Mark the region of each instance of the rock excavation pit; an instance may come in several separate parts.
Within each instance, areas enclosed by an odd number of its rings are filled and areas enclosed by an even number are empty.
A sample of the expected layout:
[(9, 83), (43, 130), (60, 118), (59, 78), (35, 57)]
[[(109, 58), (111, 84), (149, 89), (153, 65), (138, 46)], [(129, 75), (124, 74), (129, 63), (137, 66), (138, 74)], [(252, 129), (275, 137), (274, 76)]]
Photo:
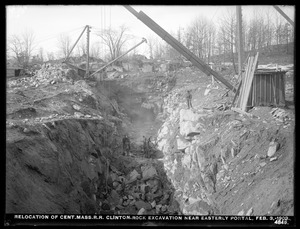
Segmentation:
[[(203, 96), (210, 79), (197, 70), (186, 69), (170, 75), (148, 74), (99, 82), (79, 80), (66, 77), (67, 74), (58, 77), (55, 84), (40, 74), (29, 78), (20, 79), (8, 82), (6, 137), (6, 213), (67, 214), (96, 214), (175, 215), (264, 215), (268, 214), (293, 215), (293, 163), (294, 159), (293, 145), (294, 111), (286, 108), (284, 122), (279, 121), (272, 116), (272, 108), (264, 107), (250, 111), (254, 116), (243, 116), (228, 109), (220, 109), (220, 104), (226, 106), (232, 99), (234, 95), (224, 96), (225, 88), (212, 88), (207, 96)], [(125, 134), (129, 135), (131, 142), (130, 155), (123, 155), (122, 139)], [(193, 109), (187, 109), (184, 94), (187, 89), (193, 90)], [(143, 137), (151, 138), (149, 156), (144, 152)], [(275, 140), (278, 144), (271, 157), (266, 154), (270, 151), (270, 142)]]
[[(9, 106), (7, 117), (6, 198), (6, 213), (70, 214), (181, 214), (179, 206), (173, 197), (174, 189), (166, 176), (162, 162), (155, 159), (160, 153), (153, 147), (150, 158), (146, 158), (143, 152), (142, 143), (131, 141), (131, 156), (123, 156), (122, 137), (132, 125), (136, 127), (144, 123), (152, 123), (156, 115), (153, 108), (146, 108), (141, 105), (146, 100), (139, 100), (141, 93), (133, 91), (113, 81), (99, 83), (70, 80), (59, 84), (43, 83), (37, 87), (31, 85), (25, 77), (24, 82), (13, 82), (8, 101)], [(25, 83), (29, 84), (23, 91), (23, 96), (19, 101), (24, 108), (20, 109), (14, 103), (19, 97), (17, 93)], [(142, 131), (137, 131), (135, 136), (139, 136)]]

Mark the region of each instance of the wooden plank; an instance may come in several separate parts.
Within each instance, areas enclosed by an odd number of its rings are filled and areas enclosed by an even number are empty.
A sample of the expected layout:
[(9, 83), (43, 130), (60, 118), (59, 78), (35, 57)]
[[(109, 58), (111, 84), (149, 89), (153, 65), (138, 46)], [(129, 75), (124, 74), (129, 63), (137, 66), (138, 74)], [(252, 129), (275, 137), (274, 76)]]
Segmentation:
[[(250, 90), (251, 88), (251, 83), (249, 83), (250, 77), (252, 72), (254, 60), (254, 55), (252, 58), (252, 63), (250, 65), (250, 72), (248, 74), (246, 85), (245, 90)], [(244, 98), (244, 102), (245, 106), (246, 106), (248, 102), (248, 98)]]
[(250, 117), (254, 116), (253, 115), (238, 108), (232, 108), (230, 109), (241, 114), (246, 115)]
[(247, 68), (246, 74), (244, 78), (244, 81), (241, 99), (239, 108), (241, 109), (244, 103), (245, 96), (245, 92), (247, 87), (248, 77), (249, 79), (249, 74), (251, 69), (252, 63), (252, 58), (253, 60), (252, 55), (249, 59), (248, 63)]
[(242, 78), (239, 83), (239, 85), (235, 94), (234, 98), (232, 102), (231, 107), (233, 106), (238, 95), (242, 84)]
[(244, 74), (242, 78), (241, 76), (242, 84), (242, 86), (241, 86), (239, 98), (238, 102), (237, 107), (240, 107), (241, 105), (241, 103), (243, 95), (245, 82), (246, 78), (249, 68), (250, 57), (249, 57), (247, 62), (247, 66)]
[(245, 97), (245, 93), (247, 89), (247, 87), (250, 71), (251, 73), (251, 67), (253, 62), (253, 58), (254, 57), (250, 56), (247, 67), (247, 70), (244, 78), (244, 82), (241, 94), (241, 97), (240, 106), (238, 107), (242, 108), (244, 103)]
[(247, 82), (244, 100), (243, 107), (242, 105), (241, 110), (245, 111), (246, 109), (247, 102), (249, 97), (250, 90), (254, 75), (255, 70), (257, 66), (257, 62), (259, 53), (258, 51), (255, 57), (253, 64), (252, 62), (252, 67), (250, 72), (248, 81)]
[(248, 97), (250, 96), (246, 96), (249, 90), (250, 93), (251, 86), (251, 82), (249, 82), (250, 80), (251, 74), (253, 70), (254, 61), (254, 57), (251, 58), (252, 60), (250, 64), (249, 72), (248, 74), (246, 83), (245, 88), (243, 100), (241, 108), (246, 107), (248, 102)]
[(253, 71), (254, 62), (255, 62), (254, 58), (252, 56), (252, 61), (250, 63), (249, 74), (248, 72), (247, 80), (245, 86), (244, 96), (243, 99), (241, 107), (242, 110), (245, 111), (247, 104), (250, 91), (250, 84), (252, 83), (251, 79), (251, 75)]
[(274, 104), (277, 106), (278, 105), (276, 95), (275, 82), (274, 77), (276, 76), (272, 75), (271, 78), (272, 78), (272, 82), (273, 96)]
[(284, 78), (282, 77), (284, 77), (281, 73), (277, 72), (279, 73), (276, 73), (276, 75), (279, 79), (278, 85), (279, 93), (279, 105), (285, 105), (285, 95), (284, 97), (285, 91), (283, 91), (284, 87)]
[(255, 76), (256, 75), (254, 75), (252, 87), (252, 106), (255, 106), (256, 102), (255, 104), (256, 96), (256, 80), (257, 80)]

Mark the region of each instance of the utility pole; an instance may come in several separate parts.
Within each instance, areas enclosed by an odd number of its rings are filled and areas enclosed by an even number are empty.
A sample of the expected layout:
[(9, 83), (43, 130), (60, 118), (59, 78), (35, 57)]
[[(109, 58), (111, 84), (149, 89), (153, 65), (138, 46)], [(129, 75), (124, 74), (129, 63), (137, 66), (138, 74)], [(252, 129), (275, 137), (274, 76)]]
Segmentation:
[(239, 74), (241, 77), (242, 71), (243, 66), (242, 66), (244, 55), (243, 43), (242, 30), (242, 17), (241, 6), (239, 5), (240, 6), (236, 6), (237, 25), (238, 37), (238, 60)]
[(86, 77), (90, 76), (89, 75), (89, 43), (90, 37), (89, 39), (90, 31), (90, 26), (88, 25), (86, 26), (87, 30), (87, 49), (86, 64)]
[(128, 53), (133, 50), (140, 45), (145, 42), (147, 43), (147, 40), (144, 38), (143, 37), (141, 42), (137, 44), (133, 47), (127, 51), (123, 54), (111, 61), (103, 66), (95, 72), (90, 75), (92, 76), (99, 72), (105, 68), (119, 59)]
[(63, 62), (66, 62), (70, 55), (73, 50), (81, 37), (82, 36), (84, 32), (87, 27), (86, 25), (80, 35), (71, 49), (67, 56), (64, 60)]

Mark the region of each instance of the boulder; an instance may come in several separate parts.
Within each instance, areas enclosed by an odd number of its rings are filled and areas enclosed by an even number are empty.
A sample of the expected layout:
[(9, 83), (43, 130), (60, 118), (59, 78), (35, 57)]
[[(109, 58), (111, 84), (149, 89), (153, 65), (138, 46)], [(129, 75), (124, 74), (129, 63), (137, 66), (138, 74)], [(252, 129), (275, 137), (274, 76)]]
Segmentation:
[(155, 199), (151, 204), (152, 208), (155, 208), (156, 204), (156, 203)]
[(212, 208), (206, 202), (202, 200), (200, 200), (192, 204), (185, 206), (184, 205), (183, 212), (184, 214), (193, 215), (208, 215)]
[(270, 161), (274, 161), (278, 159), (276, 156), (271, 158), (270, 157)]
[(161, 209), (162, 212), (166, 212), (168, 209), (167, 205), (163, 205)]
[(189, 169), (191, 168), (191, 163), (192, 159), (191, 161), (191, 155), (189, 154), (184, 154), (184, 155), (182, 159), (182, 163), (183, 167), (185, 167)]
[(253, 208), (252, 207), (247, 211), (246, 216), (251, 216), (253, 212)]
[(143, 215), (144, 214), (146, 210), (143, 208), (142, 208), (138, 211), (137, 215)]
[(242, 210), (236, 214), (238, 215), (239, 216), (245, 215), (244, 214), (244, 210)]
[(200, 171), (203, 171), (205, 167), (206, 161), (204, 153), (204, 152), (199, 146), (197, 147), (195, 152), (198, 164)]
[(200, 130), (196, 128), (196, 123), (190, 121), (186, 121), (181, 123), (180, 124), (180, 134), (184, 136), (197, 135), (201, 134), (200, 133)]
[(157, 176), (157, 172), (156, 169), (152, 166), (142, 166), (142, 176), (144, 180), (150, 179), (151, 178), (155, 176), (156, 174)]
[(201, 118), (202, 117), (206, 115), (202, 114), (196, 113), (195, 112), (189, 109), (181, 109), (180, 112), (180, 123), (186, 121), (198, 122)]
[(269, 148), (267, 153), (268, 157), (272, 157), (276, 152), (279, 148), (279, 143), (275, 142), (276, 141), (271, 141), (269, 145)]
[(128, 183), (129, 183), (133, 182), (139, 178), (140, 176), (140, 174), (135, 170), (134, 170), (129, 174)]
[(176, 141), (177, 139), (177, 149), (179, 150), (183, 150), (187, 148), (190, 144), (190, 142), (189, 142), (183, 138), (177, 136)]
[(186, 137), (187, 136), (195, 135), (200, 134), (201, 130), (201, 125), (196, 125), (198, 124), (200, 120), (204, 115), (195, 113), (191, 110), (181, 109), (180, 112), (180, 121), (179, 119), (180, 133), (181, 135)]
[(143, 208), (147, 210), (150, 210), (152, 208), (151, 204), (148, 203), (141, 200), (138, 201), (137, 202), (136, 200), (135, 205), (139, 211), (142, 207)]
[(79, 105), (75, 104), (73, 106), (74, 109), (79, 111), (80, 109), (81, 111), (81, 107)]
[(113, 182), (115, 181), (119, 182), (119, 178), (117, 174), (112, 172), (111, 171), (110, 176)]
[(74, 116), (77, 118), (83, 117), (84, 115), (82, 113), (78, 112), (74, 112)]
[(110, 195), (111, 197), (112, 202), (114, 205), (118, 205), (120, 200), (120, 197), (118, 193), (114, 190), (112, 190)]

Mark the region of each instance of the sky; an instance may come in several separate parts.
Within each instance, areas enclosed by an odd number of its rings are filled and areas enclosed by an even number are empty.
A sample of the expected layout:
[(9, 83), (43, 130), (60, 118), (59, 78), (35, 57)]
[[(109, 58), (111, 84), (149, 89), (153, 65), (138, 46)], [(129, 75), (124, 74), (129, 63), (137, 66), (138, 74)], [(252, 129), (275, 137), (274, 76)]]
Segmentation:
[[(85, 25), (92, 26), (91, 31), (90, 42), (93, 43), (99, 42), (99, 38), (95, 35), (99, 30), (110, 27), (117, 28), (122, 25), (126, 25), (129, 29), (128, 33), (130, 33), (134, 39), (129, 44), (128, 49), (140, 41), (144, 38), (152, 37), (161, 40), (154, 32), (139, 20), (124, 7), (120, 5), (25, 5), (8, 5), (6, 8), (6, 29), (7, 39), (12, 35), (20, 35), (27, 30), (34, 33), (37, 50), (41, 47), (47, 52), (51, 52), (58, 53), (57, 45), (59, 36), (63, 33), (69, 35), (72, 39), (72, 45), (77, 40)], [(235, 6), (198, 5), (186, 6), (180, 5), (180, 6), (131, 5), (137, 11), (142, 11), (168, 32), (176, 32), (179, 28), (183, 30), (198, 16), (203, 16), (217, 24), (224, 14), (229, 11), (235, 11)], [(272, 6), (260, 5), (252, 6), (244, 5), (241, 10), (245, 19), (253, 17), (254, 12), (269, 10), (274, 16), (279, 14)], [(295, 12), (295, 6), (279, 6), (294, 22)], [(141, 44), (136, 51), (144, 55), (148, 56), (148, 48), (146, 44)], [(87, 39), (85, 35), (80, 39)]]

